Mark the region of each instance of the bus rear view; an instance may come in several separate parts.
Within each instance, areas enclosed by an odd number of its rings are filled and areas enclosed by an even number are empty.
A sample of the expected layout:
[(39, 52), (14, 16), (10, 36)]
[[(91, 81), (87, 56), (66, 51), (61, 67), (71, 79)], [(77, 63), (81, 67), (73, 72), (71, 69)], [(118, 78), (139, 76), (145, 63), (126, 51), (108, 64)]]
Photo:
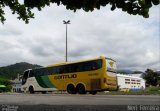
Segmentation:
[(117, 75), (117, 70), (116, 61), (110, 58), (105, 58), (106, 60), (106, 65), (105, 63), (106, 67), (106, 72), (104, 76), (104, 87), (107, 88), (107, 89), (112, 91), (113, 89), (113, 91), (117, 90), (118, 86), (117, 85), (117, 78), (116, 73)]

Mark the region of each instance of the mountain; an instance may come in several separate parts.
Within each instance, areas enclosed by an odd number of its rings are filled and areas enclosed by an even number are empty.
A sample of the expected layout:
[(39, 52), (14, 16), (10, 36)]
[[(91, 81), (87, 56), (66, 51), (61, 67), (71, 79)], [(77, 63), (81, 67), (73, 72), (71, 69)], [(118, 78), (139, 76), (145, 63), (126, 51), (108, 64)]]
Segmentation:
[(17, 73), (18, 74), (22, 75), (24, 70), (29, 69), (37, 68), (38, 67), (42, 67), (42, 66), (34, 64), (32, 64), (24, 62), (20, 62), (20, 63), (13, 64), (8, 66), (2, 67), (0, 67), (0, 77), (11, 79), (13, 79), (17, 77)]
[(141, 74), (145, 72), (140, 71), (133, 71), (132, 75), (133, 74)]
[(130, 74), (140, 74), (144, 72), (140, 71), (135, 71), (123, 69), (119, 69), (121, 70), (117, 70), (117, 73)]
[(158, 76), (160, 77), (160, 71), (157, 71)]
[(118, 72), (117, 73), (130, 74), (132, 74), (134, 71), (124, 69), (120, 69), (116, 71)]

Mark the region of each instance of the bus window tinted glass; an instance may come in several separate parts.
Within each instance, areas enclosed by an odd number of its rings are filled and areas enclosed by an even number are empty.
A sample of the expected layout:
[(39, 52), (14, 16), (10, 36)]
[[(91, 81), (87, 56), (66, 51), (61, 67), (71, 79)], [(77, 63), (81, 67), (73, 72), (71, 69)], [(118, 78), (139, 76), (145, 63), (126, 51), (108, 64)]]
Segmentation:
[(100, 69), (102, 66), (102, 61), (100, 58), (99, 60), (95, 60), (91, 61), (83, 62), (78, 63), (70, 64), (59, 66), (45, 68), (35, 69), (34, 71), (34, 75), (37, 76), (41, 76), (55, 74), (59, 74), (70, 73), (79, 72), (88, 71)]
[(102, 67), (102, 60), (93, 60), (95, 61), (91, 61), (83, 63), (84, 69), (86, 71), (96, 70)]

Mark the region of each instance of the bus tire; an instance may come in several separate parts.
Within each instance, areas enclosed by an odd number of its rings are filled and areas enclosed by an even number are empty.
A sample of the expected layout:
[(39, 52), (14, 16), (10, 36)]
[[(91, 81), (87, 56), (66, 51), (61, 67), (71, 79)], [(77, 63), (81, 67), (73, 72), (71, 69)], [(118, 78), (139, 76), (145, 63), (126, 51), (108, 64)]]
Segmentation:
[(90, 94), (95, 95), (97, 92), (98, 91), (91, 91)]
[(80, 94), (86, 94), (87, 92), (86, 93), (85, 86), (82, 84), (78, 84), (76, 88), (77, 92)]
[(29, 89), (30, 94), (34, 94), (35, 93), (34, 90), (33, 86), (30, 86)]
[(76, 94), (77, 92), (76, 91), (76, 87), (75, 89), (74, 85), (70, 84), (67, 86), (67, 92), (70, 94)]

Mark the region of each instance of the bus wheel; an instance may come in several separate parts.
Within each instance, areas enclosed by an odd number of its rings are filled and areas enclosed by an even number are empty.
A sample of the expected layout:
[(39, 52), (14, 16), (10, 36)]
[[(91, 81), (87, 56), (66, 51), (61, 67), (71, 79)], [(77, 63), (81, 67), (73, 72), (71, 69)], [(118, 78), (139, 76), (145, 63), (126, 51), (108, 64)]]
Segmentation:
[(76, 90), (74, 86), (71, 84), (70, 83), (67, 87), (67, 92), (70, 94), (76, 94)]
[(98, 91), (91, 91), (90, 94), (95, 95), (97, 92)]
[(30, 94), (34, 94), (34, 90), (33, 86), (30, 86), (29, 89)]
[(83, 84), (78, 84), (76, 88), (78, 93), (81, 94), (86, 94), (87, 92), (86, 93), (85, 88)]

